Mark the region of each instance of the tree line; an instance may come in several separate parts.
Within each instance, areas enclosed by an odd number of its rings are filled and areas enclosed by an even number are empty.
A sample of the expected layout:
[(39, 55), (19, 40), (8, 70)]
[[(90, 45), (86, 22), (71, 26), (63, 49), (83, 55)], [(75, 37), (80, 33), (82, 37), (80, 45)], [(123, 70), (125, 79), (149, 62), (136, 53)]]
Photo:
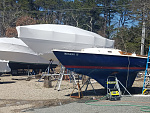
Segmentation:
[(0, 37), (5, 36), (9, 37), (18, 36), (15, 27), (17, 26), (33, 24), (60, 24), (71, 25), (77, 27), (97, 33), (104, 37), (115, 40), (115, 47), (123, 50), (129, 52), (133, 52), (140, 53), (141, 46), (142, 30), (145, 36), (144, 43), (145, 50), (145, 54), (148, 49), (148, 45), (150, 42), (150, 24), (149, 20), (150, 16), (149, 17), (150, 9), (150, 0), (0, 0)]

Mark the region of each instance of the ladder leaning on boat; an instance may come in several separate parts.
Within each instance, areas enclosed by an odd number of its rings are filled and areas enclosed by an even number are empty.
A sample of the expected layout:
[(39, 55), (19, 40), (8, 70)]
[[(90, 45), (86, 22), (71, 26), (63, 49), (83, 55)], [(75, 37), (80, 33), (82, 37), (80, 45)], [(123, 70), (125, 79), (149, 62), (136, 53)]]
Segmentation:
[(143, 85), (142, 94), (143, 94), (148, 91), (150, 91), (150, 86), (149, 88), (150, 80), (150, 74), (147, 72), (149, 72), (148, 68), (150, 63), (149, 59), (150, 53), (150, 46), (149, 44), (149, 49), (148, 54), (146, 66), (144, 80)]

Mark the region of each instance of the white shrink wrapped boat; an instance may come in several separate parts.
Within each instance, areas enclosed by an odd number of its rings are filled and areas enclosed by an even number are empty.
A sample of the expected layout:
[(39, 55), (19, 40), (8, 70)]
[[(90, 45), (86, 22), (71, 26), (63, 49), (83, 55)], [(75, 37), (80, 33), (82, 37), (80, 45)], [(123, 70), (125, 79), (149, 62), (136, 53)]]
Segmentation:
[(47, 68), (49, 64), (49, 61), (39, 56), (24, 43), (21, 39), (15, 38), (0, 38), (0, 60), (3, 60), (8, 61), (9, 67), (12, 69), (26, 69), (30, 66), (31, 69), (36, 68), (34, 69), (39, 68), (37, 69), (42, 68)]
[(95, 33), (88, 31), (75, 27), (67, 25), (49, 24), (39, 24), (35, 25), (19, 26), (17, 28), (18, 35), (18, 38), (22, 39), (31, 49), (44, 57), (49, 60), (50, 59), (56, 60), (56, 58), (51, 51), (51, 50), (56, 49), (58, 49), (80, 50), (84, 48), (98, 47), (105, 48), (113, 48), (114, 46), (114, 40), (110, 40), (103, 37)]
[(0, 73), (4, 73), (12, 71), (11, 70), (8, 64), (9, 62), (10, 61), (0, 60)]
[(21, 40), (16, 38), (0, 38), (0, 58), (1, 60), (5, 60), (19, 62), (34, 63), (46, 63), (47, 65), (48, 61), (40, 57), (32, 50)]

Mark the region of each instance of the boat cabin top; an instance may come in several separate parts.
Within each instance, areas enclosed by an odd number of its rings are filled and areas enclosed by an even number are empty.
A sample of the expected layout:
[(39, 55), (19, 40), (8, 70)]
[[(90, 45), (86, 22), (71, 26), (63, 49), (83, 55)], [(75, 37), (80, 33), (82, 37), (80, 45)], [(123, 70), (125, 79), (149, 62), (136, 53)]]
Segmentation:
[(115, 55), (121, 55), (134, 56), (146, 57), (147, 56), (137, 55), (134, 53), (132, 53), (124, 52), (118, 49), (110, 48), (84, 48), (86, 49), (82, 49), (81, 52), (91, 53), (102, 54)]

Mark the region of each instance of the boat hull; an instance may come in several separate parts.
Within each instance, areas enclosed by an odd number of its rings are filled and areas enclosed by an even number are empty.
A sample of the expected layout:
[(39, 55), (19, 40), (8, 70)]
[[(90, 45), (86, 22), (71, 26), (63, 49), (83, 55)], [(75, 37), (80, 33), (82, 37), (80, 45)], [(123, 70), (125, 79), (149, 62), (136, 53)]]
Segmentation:
[(77, 50), (81, 50), (83, 48), (93, 47), (93, 45), (87, 44), (74, 43), (70, 42), (64, 42), (60, 41), (48, 40), (37, 39), (33, 39), (22, 37), (20, 37), (30, 48), (38, 53), (39, 53), (39, 55), (47, 60), (50, 60), (51, 59), (55, 61), (59, 61), (58, 60), (55, 56), (51, 50), (55, 49), (53, 48), (57, 49), (55, 48), (59, 49), (63, 49), (68, 50), (66, 49)]
[[(15, 38), (0, 38), (0, 59), (8, 62), (5, 62), (5, 66), (4, 63), (4, 62), (0, 64), (2, 65), (0, 71), (6, 70), (6, 72), (10, 70), (10, 71), (20, 69), (43, 69), (45, 72), (45, 70), (48, 66), (49, 65), (49, 61), (45, 59), (38, 55), (25, 44), (22, 40)], [(53, 62), (54, 67), (58, 66), (57, 65), (56, 62)], [(9, 68), (11, 69), (8, 69)]]
[(81, 74), (86, 75), (94, 79), (98, 82), (104, 87), (108, 86), (107, 85), (106, 83), (108, 76), (116, 76), (121, 83), (126, 87), (128, 88), (132, 86), (133, 83), (138, 72), (141, 71), (145, 70), (146, 60), (147, 60), (146, 58), (136, 57), (113, 55), (95, 54), (85, 53), (79, 52), (75, 52), (59, 51), (55, 50), (53, 51), (55, 55), (62, 64), (63, 65), (68, 69), (77, 73)]
[[(49, 24), (35, 24), (37, 25), (32, 25), (20, 26), (16, 27), (18, 34), (18, 38), (20, 38), (24, 42), (34, 51), (42, 56), (42, 57), (47, 59), (48, 60), (53, 59), (54, 61), (58, 61), (51, 51), (51, 50), (56, 49), (61, 49), (68, 50), (66, 49), (73, 50), (80, 50), (84, 48), (101, 47), (113, 48), (114, 46), (114, 40), (110, 40), (99, 35), (93, 32), (92, 32), (75, 27), (67, 25)], [(50, 55), (49, 56), (49, 57), (46, 56)]]

